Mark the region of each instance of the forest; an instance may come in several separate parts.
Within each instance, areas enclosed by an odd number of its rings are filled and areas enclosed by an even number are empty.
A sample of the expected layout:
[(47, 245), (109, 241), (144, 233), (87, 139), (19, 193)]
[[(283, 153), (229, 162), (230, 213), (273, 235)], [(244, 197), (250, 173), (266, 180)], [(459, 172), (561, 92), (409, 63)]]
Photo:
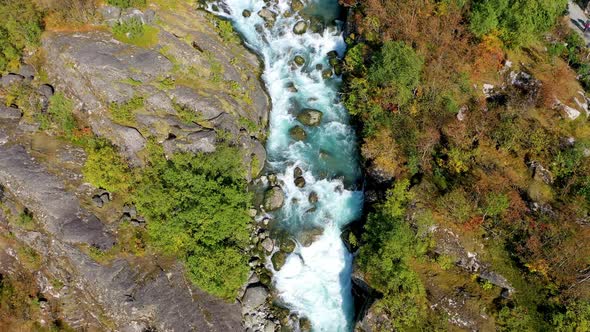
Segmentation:
[[(567, 25), (567, 1), (541, 0), (448, 0), (444, 1), (422, 0), (379, 1), (343, 1), (350, 8), (349, 19), (353, 27), (347, 37), (349, 48), (345, 58), (345, 104), (355, 119), (362, 139), (361, 148), (369, 188), (365, 226), (355, 231), (361, 239), (357, 266), (369, 283), (382, 297), (369, 309), (383, 317), (374, 324), (384, 330), (444, 330), (452, 311), (437, 306), (437, 293), (446, 288), (466, 289), (472, 298), (461, 310), (485, 313), (493, 318), (477, 328), (504, 331), (588, 331), (590, 327), (590, 162), (590, 129), (587, 112), (574, 119), (567, 117), (562, 103), (575, 104), (579, 96), (585, 100), (589, 67), (588, 52), (583, 39)], [(506, 278), (515, 290), (508, 294), (479, 271), (461, 269), (460, 255), (445, 247), (445, 234), (455, 234), (462, 245)]]

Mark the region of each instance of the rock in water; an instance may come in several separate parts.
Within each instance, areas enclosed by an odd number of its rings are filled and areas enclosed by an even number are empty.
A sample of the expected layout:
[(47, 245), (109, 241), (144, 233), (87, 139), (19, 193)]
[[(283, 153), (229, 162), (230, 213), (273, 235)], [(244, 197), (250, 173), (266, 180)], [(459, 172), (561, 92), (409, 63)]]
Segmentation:
[(307, 135), (304, 129), (300, 126), (295, 126), (289, 130), (289, 133), (290, 135), (294, 140), (301, 141), (305, 140), (307, 137)]
[(271, 259), (273, 266), (273, 268), (277, 271), (279, 271), (285, 263), (286, 259), (287, 253), (286, 253), (282, 251), (278, 251), (273, 255)]
[(305, 21), (300, 21), (296, 23), (293, 29), (293, 31), (294, 33), (299, 35), (303, 34), (307, 31), (308, 25)]
[(291, 3), (291, 9), (293, 12), (297, 12), (304, 8), (304, 4), (299, 0), (293, 0)]
[(304, 247), (308, 247), (320, 237), (323, 233), (323, 229), (320, 227), (315, 227), (317, 228), (313, 228), (305, 230), (300, 233), (298, 237), (300, 242)]
[(244, 9), (242, 13), (243, 17), (246, 17), (247, 18), (251, 16), (251, 12), (249, 10), (245, 9)]
[(297, 120), (303, 124), (307, 126), (318, 126), (321, 122), (323, 115), (323, 113), (317, 110), (313, 109), (305, 109), (297, 116)]
[(308, 199), (309, 203), (314, 204), (318, 202), (319, 198), (317, 193), (315, 192), (311, 192), (309, 195)]
[(295, 179), (294, 182), (297, 187), (302, 188), (305, 186), (306, 182), (304, 178), (300, 176)]
[(267, 238), (263, 240), (261, 245), (268, 253), (272, 252), (274, 248), (274, 244), (272, 239), (271, 238)]
[(296, 56), (295, 56), (293, 61), (294, 61), (295, 64), (299, 66), (303, 66), (305, 64), (305, 60), (302, 56), (298, 55)]
[(270, 211), (274, 211), (282, 207), (284, 203), (284, 192), (279, 186), (275, 186), (266, 191), (264, 198), (264, 206), (265, 210)]
[(287, 253), (292, 253), (294, 250), (296, 246), (296, 245), (294, 241), (290, 239), (287, 240), (281, 244), (281, 251)]
[(297, 167), (295, 168), (293, 173), (295, 178), (300, 177), (303, 175), (303, 172), (301, 168), (299, 167)]
[(258, 13), (259, 16), (263, 18), (266, 22), (274, 22), (276, 18), (274, 13), (268, 9), (266, 8), (262, 8)]

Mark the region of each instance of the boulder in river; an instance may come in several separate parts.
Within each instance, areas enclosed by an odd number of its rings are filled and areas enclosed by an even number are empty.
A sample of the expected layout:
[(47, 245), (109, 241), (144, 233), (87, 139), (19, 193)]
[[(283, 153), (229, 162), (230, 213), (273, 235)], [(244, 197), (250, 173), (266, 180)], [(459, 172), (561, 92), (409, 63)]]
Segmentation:
[(295, 178), (300, 177), (303, 175), (303, 170), (299, 167), (295, 167), (294, 172), (293, 170), (293, 174)]
[(295, 126), (289, 130), (289, 133), (290, 135), (294, 140), (301, 141), (305, 140), (307, 137), (307, 135), (304, 129), (300, 126)]
[(333, 74), (332, 69), (326, 69), (322, 71), (322, 77), (323, 79), (327, 79), (331, 78)]
[(250, 17), (251, 15), (251, 11), (250, 11), (246, 9), (244, 9), (242, 13), (242, 16), (246, 18)]
[(286, 253), (282, 251), (279, 251), (274, 254), (273, 255), (271, 259), (273, 266), (273, 268), (277, 271), (279, 271), (285, 263), (286, 259), (287, 253)]
[(304, 5), (301, 0), (293, 0), (291, 3), (291, 9), (293, 12), (297, 12), (303, 9)]
[(265, 210), (269, 211), (273, 211), (277, 210), (283, 206), (284, 200), (284, 193), (282, 189), (278, 186), (274, 186), (269, 189), (265, 192), (264, 199), (264, 203), (263, 203)]
[(300, 55), (296, 55), (293, 60), (296, 65), (299, 66), (303, 66), (305, 63), (305, 59)]
[(289, 239), (286, 239), (281, 245), (281, 251), (285, 252), (286, 253), (292, 253), (294, 250), (296, 246), (295, 242), (293, 240)]
[(305, 180), (301, 175), (294, 180), (295, 185), (300, 188), (302, 188), (306, 185), (306, 181)]
[(294, 25), (293, 30), (294, 33), (299, 35), (303, 34), (307, 31), (308, 25), (305, 21), (299, 21)]
[(323, 115), (321, 111), (313, 109), (303, 109), (299, 115), (297, 116), (297, 120), (303, 124), (307, 126), (318, 126), (321, 122)]
[(276, 18), (276, 14), (266, 8), (262, 8), (257, 14), (261, 17), (267, 22), (274, 22)]
[(311, 192), (308, 197), (308, 199), (309, 203), (314, 204), (318, 202), (319, 198), (317, 193), (315, 192)]
[(320, 227), (315, 227), (305, 230), (304, 230), (300, 233), (298, 237), (299, 241), (304, 247), (308, 247), (320, 237), (323, 233), (323, 229)]

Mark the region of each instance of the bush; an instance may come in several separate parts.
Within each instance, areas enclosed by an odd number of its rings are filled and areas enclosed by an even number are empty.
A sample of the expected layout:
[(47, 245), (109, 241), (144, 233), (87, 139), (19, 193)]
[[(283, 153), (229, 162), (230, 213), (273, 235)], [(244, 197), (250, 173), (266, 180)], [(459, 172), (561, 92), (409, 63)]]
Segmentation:
[(115, 38), (122, 42), (132, 44), (141, 47), (150, 47), (157, 44), (159, 31), (157, 28), (143, 24), (140, 19), (136, 17), (133, 17), (125, 21), (117, 23), (112, 27), (112, 31)]
[(111, 143), (104, 139), (97, 139), (90, 141), (90, 146), (86, 149), (88, 156), (85, 164), (83, 168), (83, 174), (86, 181), (98, 188), (102, 188), (111, 192), (125, 192), (129, 189), (132, 179), (129, 167), (123, 158), (119, 154), (117, 150)]
[(247, 227), (250, 221), (248, 210), (252, 197), (247, 191), (247, 182), (243, 179), (244, 172), (240, 153), (236, 148), (222, 147), (213, 154), (175, 154), (169, 161), (161, 160), (157, 162), (141, 176), (135, 196), (135, 200), (139, 210), (148, 220), (148, 233), (151, 243), (165, 252), (184, 258), (190, 278), (202, 289), (224, 299), (233, 299), (245, 281), (248, 272), (247, 259), (242, 253), (248, 242), (249, 234)]
[(418, 85), (424, 61), (411, 47), (402, 42), (394, 41), (384, 43), (381, 49), (374, 58), (374, 63), (371, 65), (369, 73), (369, 80), (374, 86), (385, 87), (393, 90), (395, 94), (394, 101), (397, 105), (406, 106), (413, 97), (413, 91)]
[(33, 2), (29, 1), (15, 0), (4, 0), (0, 2), (0, 35), (0, 73), (10, 70), (14, 70), (18, 68), (24, 48), (35, 47), (39, 44), (40, 37), (43, 30), (43, 15)]
[(41, 129), (46, 130), (54, 127), (58, 132), (68, 138), (70, 138), (77, 127), (77, 123), (73, 113), (74, 106), (72, 101), (66, 97), (61, 93), (57, 93), (51, 97), (48, 109), (46, 114), (40, 114)]
[(565, 11), (567, 4), (567, 0), (476, 0), (473, 4), (472, 13), (470, 19), (470, 27), (472, 32), (479, 37), (490, 33), (494, 31), (498, 31), (503, 41), (512, 46), (526, 45), (537, 39), (538, 35), (549, 30), (557, 21), (557, 18)]
[(130, 8), (132, 7), (137, 8), (141, 8), (146, 6), (146, 0), (106, 0), (107, 4), (118, 7), (123, 8)]
[(109, 105), (109, 111), (111, 115), (113, 120), (118, 123), (125, 125), (133, 125), (135, 122), (135, 116), (134, 112), (144, 107), (144, 97), (134, 97), (127, 101), (122, 103), (118, 103), (114, 102)]

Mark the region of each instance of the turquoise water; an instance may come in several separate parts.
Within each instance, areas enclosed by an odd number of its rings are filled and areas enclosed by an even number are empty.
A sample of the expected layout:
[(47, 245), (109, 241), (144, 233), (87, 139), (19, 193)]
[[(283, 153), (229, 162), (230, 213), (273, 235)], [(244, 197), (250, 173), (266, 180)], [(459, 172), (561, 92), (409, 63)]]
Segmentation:
[[(295, 237), (303, 229), (322, 228), (324, 232), (308, 248), (298, 244), (280, 271), (274, 272), (273, 281), (281, 300), (294, 312), (309, 319), (314, 331), (351, 331), (353, 323), (353, 301), (351, 290), (352, 255), (348, 252), (340, 237), (342, 228), (361, 216), (363, 193), (354, 186), (360, 177), (355, 133), (349, 124), (348, 114), (339, 99), (340, 77), (323, 79), (321, 71), (315, 68), (320, 63), (324, 69), (329, 68), (328, 52), (335, 51), (342, 56), (346, 48), (340, 24), (333, 20), (338, 17), (339, 8), (336, 0), (304, 1), (306, 15), (320, 16), (326, 24), (322, 32), (314, 33), (309, 29), (304, 35), (295, 35), (292, 30), (295, 24), (302, 19), (298, 14), (290, 16), (285, 14), (290, 8), (290, 1), (267, 2), (260, 0), (224, 0), (223, 5), (231, 13), (223, 15), (231, 20), (248, 45), (261, 56), (264, 62), (263, 78), (272, 100), (272, 108), (267, 148), (270, 171), (276, 173), (286, 196), (284, 208), (276, 215), (282, 226)], [(304, 108), (317, 109), (323, 113), (322, 123), (316, 127), (305, 127), (297, 121), (296, 116)], [(257, 14), (265, 5), (277, 15), (273, 25), (269, 26)], [(294, 141), (288, 131), (297, 124), (305, 128), (307, 138), (303, 141)], [(302, 168), (306, 184), (302, 189), (294, 185), (294, 167)], [(305, 58), (305, 65), (298, 67), (292, 61), (297, 54)], [(308, 197), (311, 192), (317, 193), (319, 199), (316, 204), (309, 203)], [(251, 11), (252, 15), (247, 18), (242, 16), (243, 9)], [(296, 93), (289, 89), (290, 83), (296, 87)]]

